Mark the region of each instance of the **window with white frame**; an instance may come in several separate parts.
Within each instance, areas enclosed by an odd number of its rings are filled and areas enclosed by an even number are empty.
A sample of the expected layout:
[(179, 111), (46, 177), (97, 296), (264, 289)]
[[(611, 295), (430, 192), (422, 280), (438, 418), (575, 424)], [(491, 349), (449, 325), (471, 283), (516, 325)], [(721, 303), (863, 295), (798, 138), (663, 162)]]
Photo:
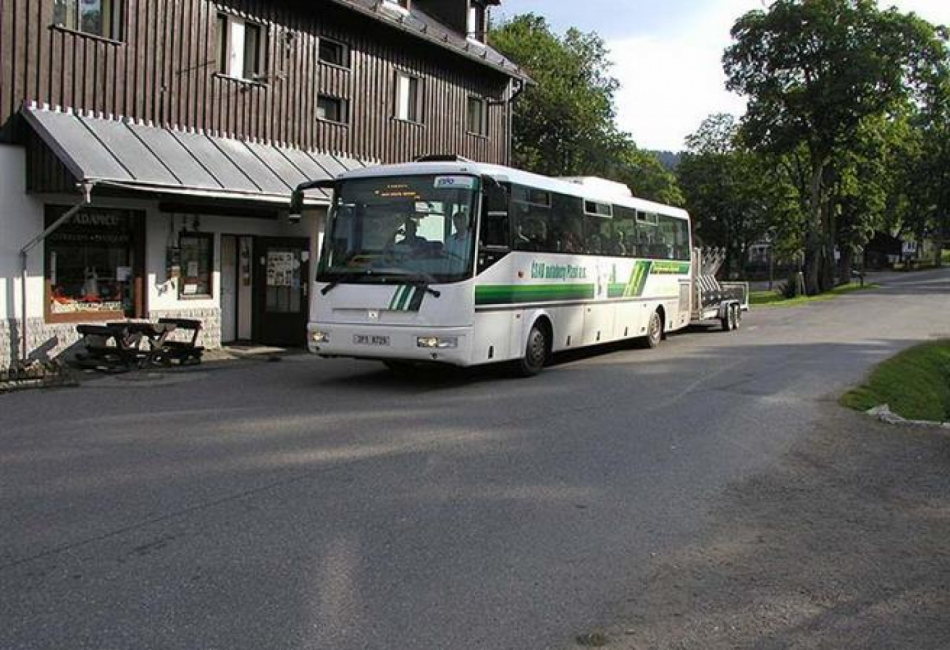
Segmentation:
[(487, 23), (485, 6), (478, 0), (469, 0), (467, 28), (468, 37), (479, 42), (484, 43), (486, 39)]
[(410, 0), (384, 0), (384, 4), (400, 8), (408, 11), (410, 7)]
[(468, 99), (467, 116), (467, 130), (469, 133), (481, 136), (487, 136), (488, 132), (488, 118), (487, 101), (479, 97), (471, 96)]
[(422, 122), (422, 80), (418, 77), (401, 72), (396, 74), (396, 106), (395, 115), (398, 119), (417, 123)]
[(122, 10), (123, 0), (53, 0), (53, 21), (55, 25), (82, 32), (119, 41), (122, 37)]
[(228, 14), (220, 13), (217, 18), (218, 58), (218, 73), (236, 79), (259, 81), (266, 79), (266, 30), (263, 25)]

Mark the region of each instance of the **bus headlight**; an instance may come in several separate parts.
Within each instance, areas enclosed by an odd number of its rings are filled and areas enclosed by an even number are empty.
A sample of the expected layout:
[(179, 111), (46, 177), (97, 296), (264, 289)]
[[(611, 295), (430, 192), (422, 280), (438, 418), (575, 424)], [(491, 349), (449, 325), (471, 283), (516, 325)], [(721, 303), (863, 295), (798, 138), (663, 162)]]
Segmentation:
[(329, 333), (317, 330), (311, 332), (311, 339), (313, 343), (318, 344), (322, 344), (329, 343), (330, 338)]
[(445, 337), (424, 336), (420, 337), (417, 337), (417, 347), (429, 349), (453, 349), (458, 347), (458, 337)]

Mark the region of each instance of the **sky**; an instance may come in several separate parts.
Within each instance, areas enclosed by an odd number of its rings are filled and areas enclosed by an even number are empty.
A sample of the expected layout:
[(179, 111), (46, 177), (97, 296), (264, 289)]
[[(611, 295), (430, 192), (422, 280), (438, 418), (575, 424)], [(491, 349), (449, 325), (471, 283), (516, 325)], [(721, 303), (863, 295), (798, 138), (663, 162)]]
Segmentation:
[[(596, 31), (606, 40), (614, 63), (613, 75), (622, 83), (617, 96), (618, 122), (622, 129), (630, 132), (639, 146), (644, 149), (678, 151), (683, 149), (685, 137), (696, 130), (704, 118), (713, 113), (726, 112), (741, 116), (745, 109), (745, 102), (741, 97), (727, 92), (721, 62), (723, 52), (731, 41), (729, 32), (736, 19), (745, 13), (763, 6), (763, 0), (537, 0), (503, 0), (500, 9), (495, 10), (495, 18), (531, 12), (545, 16), (558, 32), (573, 26), (585, 31)], [(892, 5), (903, 11), (913, 11), (933, 23), (950, 25), (950, 0), (890, 0), (881, 2), (882, 7)]]

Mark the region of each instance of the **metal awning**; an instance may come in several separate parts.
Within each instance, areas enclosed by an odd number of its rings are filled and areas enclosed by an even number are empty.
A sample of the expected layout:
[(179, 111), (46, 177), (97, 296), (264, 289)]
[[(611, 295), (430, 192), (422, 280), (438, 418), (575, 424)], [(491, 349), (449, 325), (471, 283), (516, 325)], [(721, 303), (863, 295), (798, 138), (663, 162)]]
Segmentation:
[[(100, 116), (31, 105), (23, 108), (21, 112), (34, 131), (79, 183), (94, 183), (120, 189), (162, 194), (289, 204), (291, 193), (300, 183), (316, 180), (330, 180), (345, 171), (366, 167), (376, 163), (342, 156), (210, 135), (200, 132), (157, 127), (126, 119), (110, 119)], [(329, 198), (321, 189), (308, 192), (306, 203), (313, 205), (327, 205)]]

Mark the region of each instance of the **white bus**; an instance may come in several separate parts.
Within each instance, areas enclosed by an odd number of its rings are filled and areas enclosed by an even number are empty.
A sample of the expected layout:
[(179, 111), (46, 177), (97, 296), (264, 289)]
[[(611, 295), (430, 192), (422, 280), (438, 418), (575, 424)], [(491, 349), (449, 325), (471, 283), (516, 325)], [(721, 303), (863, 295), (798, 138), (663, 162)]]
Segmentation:
[[(539, 372), (555, 352), (639, 337), (650, 348), (659, 344), (664, 335), (690, 323), (693, 274), (690, 222), (686, 211), (631, 197), (626, 187), (597, 179), (554, 179), (500, 166), (450, 160), (382, 166), (344, 173), (332, 182), (333, 196), (312, 298), (308, 338), (310, 351), (321, 356), (380, 360), (393, 369), (424, 361), (466, 366), (512, 361), (524, 376)], [(299, 207), (304, 189), (331, 186), (325, 182), (303, 184), (294, 197)]]

